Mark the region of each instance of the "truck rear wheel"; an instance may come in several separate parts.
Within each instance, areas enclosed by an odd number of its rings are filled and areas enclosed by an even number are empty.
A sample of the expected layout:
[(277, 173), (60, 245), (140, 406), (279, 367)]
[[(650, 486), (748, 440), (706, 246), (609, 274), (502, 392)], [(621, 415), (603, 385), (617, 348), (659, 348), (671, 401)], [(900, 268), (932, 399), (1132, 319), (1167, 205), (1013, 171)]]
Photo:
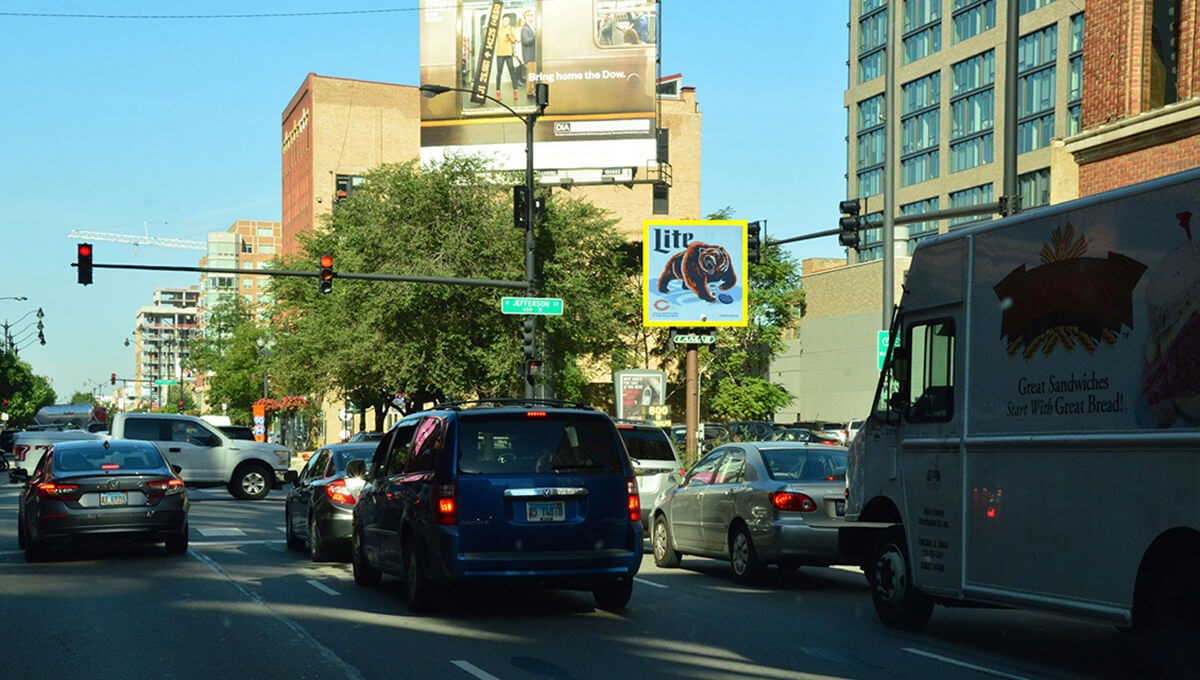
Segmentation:
[(240, 467), (236, 470), (229, 486), (230, 493), (237, 498), (244, 500), (261, 500), (267, 496), (272, 486), (274, 472), (265, 466), (256, 464), (248, 464)]
[(1163, 678), (1200, 678), (1200, 587), (1194, 573), (1196, 563), (1193, 557), (1175, 557), (1161, 568), (1152, 600), (1153, 609), (1148, 628), (1143, 631), (1142, 650), (1150, 664), (1157, 665), (1156, 674)]
[(872, 553), (871, 568), (868, 573), (870, 582), (874, 607), (881, 622), (889, 628), (904, 630), (916, 630), (922, 627), (931, 617), (934, 604), (933, 600), (917, 591), (912, 582), (912, 564), (907, 551), (903, 527), (892, 527), (883, 532)]

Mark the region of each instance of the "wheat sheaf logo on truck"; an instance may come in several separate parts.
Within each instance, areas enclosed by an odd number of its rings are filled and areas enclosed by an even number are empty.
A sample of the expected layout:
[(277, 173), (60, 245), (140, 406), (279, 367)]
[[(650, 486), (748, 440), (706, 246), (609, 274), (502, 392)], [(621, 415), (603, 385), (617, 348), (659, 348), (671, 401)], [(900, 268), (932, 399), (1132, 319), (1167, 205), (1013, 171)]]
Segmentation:
[(1043, 245), (1040, 255), (1042, 264), (1027, 270), (1023, 263), (992, 288), (1002, 304), (1001, 335), (1008, 340), (1007, 352), (1011, 356), (1021, 353), (1027, 360), (1039, 352), (1048, 355), (1058, 347), (1070, 352), (1080, 346), (1090, 354), (1101, 345), (1115, 345), (1122, 327), (1132, 328), (1133, 291), (1147, 266), (1124, 255), (1110, 251), (1105, 258), (1084, 257), (1087, 247), (1083, 236), (1076, 237), (1073, 225), (1069, 222), (1055, 229), (1049, 243)]

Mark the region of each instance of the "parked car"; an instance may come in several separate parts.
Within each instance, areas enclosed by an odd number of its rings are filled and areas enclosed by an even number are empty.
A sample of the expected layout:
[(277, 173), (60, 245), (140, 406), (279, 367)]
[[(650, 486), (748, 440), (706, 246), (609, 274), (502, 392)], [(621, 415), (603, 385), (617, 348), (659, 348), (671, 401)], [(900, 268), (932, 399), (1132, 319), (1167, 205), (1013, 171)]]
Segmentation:
[(846, 458), (845, 447), (786, 442), (726, 443), (705, 456), (661, 496), (654, 512), (652, 543), (655, 562), (660, 567), (678, 567), (684, 554), (730, 560), (734, 578), (738, 583), (753, 583), (761, 577), (768, 564), (789, 568), (805, 565), (826, 566), (836, 563), (838, 551), (838, 527), (843, 523)]
[(655, 500), (660, 491), (666, 487), (671, 472), (680, 473), (684, 471), (678, 455), (665, 431), (660, 427), (652, 424), (618, 421), (617, 427), (633, 465), (639, 492), (641, 511), (641, 521), (644, 535), (649, 535), (650, 519)]
[(238, 425), (217, 425), (218, 429), (227, 435), (232, 439), (239, 440), (256, 441), (251, 427)]
[(449, 584), (491, 581), (591, 590), (599, 608), (616, 611), (628, 603), (643, 554), (640, 501), (633, 468), (614, 423), (606, 414), (580, 404), (548, 400), (491, 400), (449, 403), (403, 418), (381, 441), (369, 466), (351, 464), (348, 475), (365, 468), (366, 481), (353, 512), (352, 559), (356, 584), (375, 585), (384, 573), (403, 578), (408, 607), (414, 611), (429, 611), (439, 606), (442, 589)]
[(29, 562), (45, 560), (52, 545), (68, 545), (87, 540), (104, 542), (125, 539), (165, 543), (168, 554), (181, 554), (187, 552), (189, 499), (183, 480), (154, 445), (145, 441), (104, 439), (60, 442), (43, 455), (30, 474), (20, 469), (19, 474), (25, 478), (18, 502), (18, 542)]
[(361, 431), (351, 436), (348, 441), (349, 443), (368, 442), (378, 442), (382, 437), (382, 433), (370, 431)]
[(352, 515), (357, 496), (363, 485), (362, 476), (350, 476), (346, 474), (347, 464), (352, 460), (369, 461), (376, 450), (376, 442), (328, 445), (313, 453), (302, 470), (287, 472), (287, 480), (292, 485), (285, 499), (285, 531), (287, 548), (294, 550), (308, 550), (312, 561), (325, 561), (336, 555), (349, 557)]
[(823, 444), (832, 445), (840, 445), (841, 441), (836, 437), (823, 433), (804, 428), (788, 428), (774, 431), (769, 437), (768, 441), (786, 441)]
[(770, 436), (775, 429), (772, 422), (764, 421), (736, 421), (724, 424), (731, 434), (732, 441), (768, 441)]

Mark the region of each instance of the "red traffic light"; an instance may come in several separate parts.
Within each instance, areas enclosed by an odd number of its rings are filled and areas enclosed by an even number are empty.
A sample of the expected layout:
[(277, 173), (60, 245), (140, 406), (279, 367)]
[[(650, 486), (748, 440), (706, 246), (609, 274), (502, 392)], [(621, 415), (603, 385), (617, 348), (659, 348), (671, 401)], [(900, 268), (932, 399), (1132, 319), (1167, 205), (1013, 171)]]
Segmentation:
[(86, 243), (78, 244), (78, 255), (83, 257), (87, 257), (92, 255), (92, 246)]
[(91, 243), (81, 243), (77, 245), (77, 271), (78, 283), (82, 285), (90, 285), (93, 281), (93, 265), (92, 261), (93, 253), (93, 248)]
[(320, 258), (320, 266), (323, 268), (332, 268), (333, 264), (333, 257), (330, 255), (322, 255)]
[(110, 384), (115, 385), (116, 379), (116, 375), (117, 374), (113, 373), (110, 376)]
[(333, 267), (333, 256), (329, 255), (321, 255), (319, 258), (320, 269), (319, 276), (319, 289), (321, 293), (330, 293), (332, 289), (332, 280), (334, 276)]

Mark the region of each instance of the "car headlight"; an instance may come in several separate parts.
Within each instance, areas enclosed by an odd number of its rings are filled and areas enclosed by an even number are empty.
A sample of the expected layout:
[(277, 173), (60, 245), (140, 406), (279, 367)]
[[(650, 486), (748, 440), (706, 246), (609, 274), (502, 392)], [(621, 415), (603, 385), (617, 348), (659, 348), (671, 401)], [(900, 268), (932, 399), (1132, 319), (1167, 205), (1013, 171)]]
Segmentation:
[(274, 452), (281, 466), (286, 467), (290, 466), (291, 451), (286, 449), (276, 450)]

